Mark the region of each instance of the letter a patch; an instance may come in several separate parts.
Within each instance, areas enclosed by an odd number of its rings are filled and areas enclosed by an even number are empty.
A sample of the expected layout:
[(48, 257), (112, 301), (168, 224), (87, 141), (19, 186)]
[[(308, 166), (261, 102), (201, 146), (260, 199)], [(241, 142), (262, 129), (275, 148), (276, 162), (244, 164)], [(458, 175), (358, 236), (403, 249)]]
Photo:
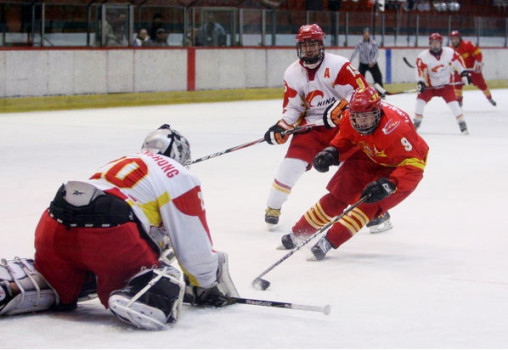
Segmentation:
[(330, 75), (329, 68), (326, 68), (324, 74), (324, 78), (330, 78)]

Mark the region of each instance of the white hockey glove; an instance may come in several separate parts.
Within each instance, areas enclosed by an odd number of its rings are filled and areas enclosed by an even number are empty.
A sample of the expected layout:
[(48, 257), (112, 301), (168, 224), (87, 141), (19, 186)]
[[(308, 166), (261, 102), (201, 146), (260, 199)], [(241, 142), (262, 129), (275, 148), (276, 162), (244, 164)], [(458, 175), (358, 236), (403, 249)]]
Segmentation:
[(476, 61), (475, 60), (473, 69), (474, 73), (481, 73), (482, 71), (482, 70), (484, 63), (480, 61)]

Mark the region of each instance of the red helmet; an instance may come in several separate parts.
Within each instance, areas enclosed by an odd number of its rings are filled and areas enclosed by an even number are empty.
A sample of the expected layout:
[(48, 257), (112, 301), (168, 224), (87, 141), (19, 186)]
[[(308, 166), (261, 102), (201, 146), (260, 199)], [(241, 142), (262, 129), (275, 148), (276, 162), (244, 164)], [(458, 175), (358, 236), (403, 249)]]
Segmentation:
[(457, 37), (461, 38), (461, 34), (460, 33), (458, 30), (454, 30), (450, 33), (450, 37)]
[(306, 25), (302, 25), (299, 29), (297, 34), (295, 38), (297, 42), (302, 42), (306, 40), (315, 40), (323, 42), (324, 40), (325, 34), (324, 32), (319, 25), (315, 24), (308, 24)]
[[(297, 42), (297, 54), (301, 61), (308, 65), (312, 65), (319, 64), (323, 60), (324, 54), (324, 46), (323, 42), (324, 40), (325, 34), (319, 25), (315, 24), (311, 24), (307, 25), (302, 25), (299, 30), (295, 38)], [(314, 47), (308, 50), (308, 46), (312, 46)], [(307, 48), (302, 51), (302, 47)]]
[(430, 33), (429, 39), (429, 43), (433, 40), (439, 40), (442, 44), (443, 40), (443, 37), (438, 33), (432, 33), (431, 35)]
[(364, 89), (360, 88), (356, 90), (351, 97), (349, 105), (350, 119), (352, 126), (355, 130), (362, 134), (371, 134), (377, 127), (381, 117), (381, 98), (377, 90), (372, 87), (368, 87)]

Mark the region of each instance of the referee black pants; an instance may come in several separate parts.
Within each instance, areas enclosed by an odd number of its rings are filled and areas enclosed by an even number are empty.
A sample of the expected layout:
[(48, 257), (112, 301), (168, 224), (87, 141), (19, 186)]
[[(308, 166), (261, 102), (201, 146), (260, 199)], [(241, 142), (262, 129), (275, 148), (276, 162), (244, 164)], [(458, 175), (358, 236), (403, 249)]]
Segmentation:
[(377, 63), (371, 67), (370, 68), (368, 64), (360, 63), (359, 66), (359, 72), (365, 77), (366, 71), (370, 71), (375, 83), (377, 83), (381, 86), (383, 87), (382, 76), (382, 74)]

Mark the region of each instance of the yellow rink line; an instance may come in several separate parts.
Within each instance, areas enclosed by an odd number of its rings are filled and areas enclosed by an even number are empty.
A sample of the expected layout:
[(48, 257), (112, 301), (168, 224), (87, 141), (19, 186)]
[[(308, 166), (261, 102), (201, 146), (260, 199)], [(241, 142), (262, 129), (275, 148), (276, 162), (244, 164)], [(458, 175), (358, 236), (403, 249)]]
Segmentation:
[[(279, 88), (238, 89), (224, 90), (209, 90), (165, 92), (125, 93), (82, 95), (6, 98), (0, 98), (0, 113), (60, 110), (95, 108), (120, 107), (175, 104), (253, 100), (283, 99), (283, 87)], [(386, 84), (385, 89), (393, 91), (397, 91), (415, 88), (415, 84), (407, 83), (405, 84)], [(489, 89), (502, 88), (508, 88), (508, 80), (494, 80), (488, 82)], [(477, 87), (467, 86), (464, 90), (473, 90)]]

